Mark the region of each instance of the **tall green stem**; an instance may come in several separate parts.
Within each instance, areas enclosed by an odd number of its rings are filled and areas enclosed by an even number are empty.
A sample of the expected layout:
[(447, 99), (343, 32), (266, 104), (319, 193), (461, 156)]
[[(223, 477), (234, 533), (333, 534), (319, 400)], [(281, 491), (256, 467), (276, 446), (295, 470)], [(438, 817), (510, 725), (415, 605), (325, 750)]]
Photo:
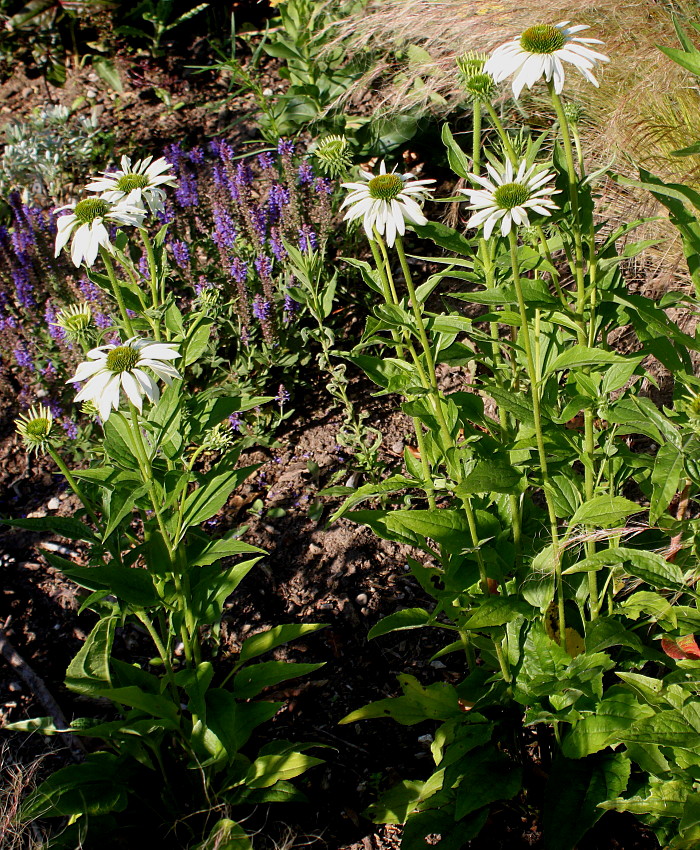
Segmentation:
[(116, 277), (114, 266), (109, 252), (105, 249), (101, 247), (100, 253), (109, 278), (113, 293), (119, 307), (120, 311), (128, 336), (131, 337), (135, 336), (132, 323), (122, 296), (121, 289)]
[(523, 294), (519, 269), (517, 238), (515, 233), (512, 229), (509, 233), (511, 268), (520, 313), (522, 342), (525, 352), (528, 375), (530, 382), (537, 447), (550, 526), (554, 559), (560, 638), (561, 645), (566, 648), (564, 596), (561, 557), (559, 549), (558, 522), (551, 494), (551, 488), (543, 433), (539, 394), (540, 390), (538, 374), (535, 364), (530, 337), (530, 328), (526, 305)]
[(516, 163), (517, 157), (515, 151), (502, 123), (495, 109), (491, 103), (487, 101), (485, 104), (491, 120), (494, 125), (501, 140), (505, 152), (512, 165)]
[[(145, 229), (141, 229), (141, 233), (147, 256), (150, 279), (150, 285), (152, 301), (152, 307), (155, 312), (160, 304), (160, 299), (158, 285), (157, 269), (153, 247), (149, 235)], [(154, 318), (154, 333), (156, 341), (160, 341), (161, 335), (159, 322)]]

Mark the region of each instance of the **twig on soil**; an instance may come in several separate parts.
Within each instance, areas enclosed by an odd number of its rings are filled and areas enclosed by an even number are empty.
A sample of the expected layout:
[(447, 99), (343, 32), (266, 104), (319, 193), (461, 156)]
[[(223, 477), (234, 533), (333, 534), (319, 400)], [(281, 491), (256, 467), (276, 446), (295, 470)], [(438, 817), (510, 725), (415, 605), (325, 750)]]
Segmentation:
[[(19, 654), (5, 634), (4, 628), (0, 628), (0, 653), (15, 670), (49, 714), (59, 729), (67, 729), (69, 725), (61, 709), (43, 681)], [(60, 732), (74, 757), (78, 759), (82, 758), (86, 751), (81, 741), (68, 732)]]

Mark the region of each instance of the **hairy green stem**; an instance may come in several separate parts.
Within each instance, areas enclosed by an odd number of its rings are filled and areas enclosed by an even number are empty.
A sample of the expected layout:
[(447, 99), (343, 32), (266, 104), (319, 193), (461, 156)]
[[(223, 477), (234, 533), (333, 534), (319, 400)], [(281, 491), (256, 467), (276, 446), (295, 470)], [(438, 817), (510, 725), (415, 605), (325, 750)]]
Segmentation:
[(540, 391), (538, 373), (536, 369), (530, 338), (530, 328), (526, 305), (523, 294), (519, 268), (517, 238), (515, 232), (511, 229), (509, 236), (511, 268), (520, 314), (522, 343), (525, 351), (528, 375), (530, 382), (537, 447), (550, 526), (554, 559), (560, 638), (562, 646), (566, 648), (564, 596), (561, 556), (559, 549), (558, 523), (552, 497), (542, 425), (539, 392)]
[(513, 165), (515, 165), (517, 158), (516, 154), (505, 129), (493, 105), (487, 100), (485, 106), (501, 140), (506, 155)]
[[(146, 250), (150, 279), (150, 285), (152, 301), (152, 307), (155, 312), (159, 308), (160, 302), (156, 264), (153, 246), (147, 231), (143, 228), (141, 228), (142, 239)], [(154, 320), (154, 333), (156, 341), (160, 341), (161, 335), (160, 326), (158, 322)]]

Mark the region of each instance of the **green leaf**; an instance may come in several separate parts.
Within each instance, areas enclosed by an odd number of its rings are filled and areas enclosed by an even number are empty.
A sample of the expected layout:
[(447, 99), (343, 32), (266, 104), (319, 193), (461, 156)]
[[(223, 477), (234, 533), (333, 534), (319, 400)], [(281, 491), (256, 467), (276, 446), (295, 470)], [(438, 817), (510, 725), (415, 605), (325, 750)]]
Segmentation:
[(429, 222), (424, 225), (413, 225), (414, 230), (419, 237), (429, 239), (440, 247), (460, 255), (472, 257), (474, 253), (474, 242), (468, 239), (458, 231), (452, 228), (438, 222)]
[(635, 695), (618, 687), (596, 706), (595, 714), (587, 716), (577, 722), (563, 740), (561, 750), (565, 758), (578, 759), (599, 751), (609, 744), (619, 740), (621, 732), (629, 727), (635, 722), (653, 714), (653, 709), (639, 703)]
[(421, 481), (400, 475), (393, 475), (376, 484), (371, 482), (356, 489), (345, 501), (329, 520), (329, 523), (333, 523), (356, 505), (368, 499), (401, 491), (408, 488), (421, 487)]
[(682, 451), (672, 443), (663, 444), (657, 454), (651, 476), (652, 488), (652, 494), (650, 502), (649, 521), (651, 525), (656, 524), (669, 505), (678, 490), (681, 476), (684, 468), (684, 460)]
[(692, 788), (688, 782), (681, 780), (651, 777), (647, 786), (642, 789), (649, 793), (645, 796), (639, 795), (626, 799), (619, 797), (613, 798), (599, 804), (602, 809), (630, 812), (637, 815), (644, 814), (649, 814), (665, 818), (682, 818), (685, 804)]
[(671, 709), (660, 711), (636, 723), (620, 733), (619, 738), (625, 742), (648, 744), (697, 752), (700, 729), (689, 722), (680, 710)]
[(641, 654), (643, 651), (643, 644), (636, 633), (625, 628), (620, 621), (612, 617), (600, 616), (587, 626), (585, 639), (586, 651), (591, 653), (601, 651), (615, 645), (628, 646)]
[(207, 566), (213, 564), (222, 559), (242, 554), (255, 554), (259, 553), (266, 554), (264, 550), (235, 538), (229, 538), (216, 540), (208, 545), (195, 556), (194, 552), (190, 560), (190, 550), (188, 546), (188, 561), (191, 566)]
[(603, 368), (610, 365), (624, 364), (638, 366), (645, 356), (627, 357), (597, 348), (590, 348), (580, 345), (575, 345), (563, 352), (549, 365), (545, 372), (545, 377), (559, 370), (569, 370), (587, 366)]
[(404, 392), (410, 388), (421, 386), (420, 376), (415, 368), (402, 360), (391, 358), (378, 358), (367, 355), (345, 355), (347, 359), (359, 368), (376, 384), (386, 390), (394, 392)]
[(240, 583), (260, 558), (255, 558), (234, 565), (223, 571), (216, 563), (208, 567), (204, 567), (191, 575), (192, 586), (191, 601), (191, 608), (198, 625), (212, 625), (220, 621), (224, 602), (236, 589)]
[(70, 517), (49, 516), (40, 518), (2, 519), (0, 523), (14, 527), (40, 532), (49, 532), (58, 534), (68, 539), (90, 542), (97, 542), (98, 538), (95, 534), (83, 521)]
[(404, 780), (383, 794), (378, 801), (368, 807), (367, 814), (375, 824), (387, 823), (392, 824), (402, 824), (406, 822), (410, 813), (414, 810), (417, 803), (421, 801), (423, 791), (428, 783), (423, 781), (413, 780)]
[(263, 632), (253, 635), (245, 640), (240, 651), (238, 662), (244, 663), (290, 641), (294, 640), (304, 635), (326, 628), (326, 624), (284, 624), (269, 629)]
[(494, 596), (487, 599), (479, 605), (466, 622), (465, 627), (469, 629), (480, 629), (501, 626), (521, 616), (531, 619), (538, 613), (535, 608), (522, 599), (513, 596), (507, 597)]
[(323, 763), (323, 759), (316, 758), (297, 751), (261, 756), (254, 761), (249, 770), (245, 780), (247, 786), (253, 788), (267, 788), (279, 781), (287, 781), (303, 773), (313, 766)]
[(255, 728), (271, 719), (280, 708), (280, 702), (239, 703), (234, 695), (228, 691), (218, 688), (211, 688), (206, 693), (206, 722), (223, 746), (230, 759), (246, 744)]
[(186, 342), (185, 354), (181, 363), (182, 367), (187, 367), (196, 361), (208, 346), (213, 323), (213, 319), (202, 316), (190, 330)]
[(104, 57), (96, 56), (92, 56), (92, 65), (100, 79), (108, 85), (112, 89), (121, 95), (124, 90), (119, 72), (113, 61)]
[(235, 675), (233, 682), (233, 690), (237, 699), (248, 699), (257, 695), (265, 689), (281, 683), (290, 679), (309, 675), (325, 665), (322, 663), (296, 663), (280, 661), (268, 661), (244, 668)]
[(385, 717), (390, 717), (403, 725), (413, 725), (427, 719), (440, 720), (444, 721), (457, 717), (461, 717), (462, 713), (454, 687), (446, 683), (438, 683), (423, 687), (415, 677), (405, 674), (397, 678), (404, 692), (404, 696), (376, 701), (352, 712), (341, 720), (339, 724), (347, 724), (358, 720)]
[(449, 164), (453, 171), (461, 178), (467, 178), (470, 172), (470, 162), (468, 157), (454, 139), (453, 135), (448, 124), (444, 124), (442, 128), (441, 135), (442, 140), (447, 150)]
[(456, 792), (456, 800), (455, 817), (460, 819), (482, 807), (499, 800), (511, 800), (521, 789), (521, 768), (491, 745), (478, 750), (470, 752), (458, 765), (459, 785)]
[(139, 464), (136, 457), (131, 449), (131, 436), (129, 427), (120, 416), (111, 416), (104, 424), (104, 440), (103, 444), (106, 452), (115, 462), (126, 469), (131, 471), (139, 469)]
[(577, 525), (585, 525), (603, 528), (614, 528), (629, 515), (639, 513), (642, 509), (639, 504), (620, 496), (613, 496), (606, 494), (591, 499), (585, 502), (579, 507), (569, 523), (569, 528), (573, 529)]
[(99, 695), (101, 691), (111, 687), (112, 683), (109, 670), (109, 659), (118, 618), (114, 617), (108, 617), (99, 621), (88, 636), (80, 650), (68, 666), (65, 683), (70, 690), (87, 695)]
[(121, 812), (126, 808), (129, 788), (125, 782), (126, 776), (120, 776), (121, 759), (110, 753), (98, 752), (87, 755), (81, 764), (67, 766), (55, 772), (27, 797), (20, 810), (20, 821), (31, 821), (41, 817), (95, 816), (114, 811)]
[(98, 590), (107, 589), (119, 599), (131, 605), (142, 608), (149, 607), (158, 604), (159, 598), (154, 585), (153, 576), (146, 570), (138, 568), (119, 567), (110, 564), (91, 567), (72, 566), (63, 570), (66, 577), (74, 581), (82, 587), (92, 590)]
[(695, 50), (691, 53), (684, 50), (659, 46), (658, 49), (674, 62), (692, 73), (700, 76), (700, 51)]
[[(470, 547), (469, 529), (464, 512), (450, 509), (441, 509), (440, 511), (422, 510), (396, 510), (388, 512), (386, 518), (387, 526), (398, 530), (407, 529), (427, 539), (432, 539), (451, 553), (459, 553)], [(356, 517), (362, 512), (351, 512), (350, 517)]]
[(521, 490), (522, 473), (512, 466), (507, 458), (495, 455), (488, 460), (478, 461), (475, 467), (464, 479), (459, 486), (457, 492), (466, 494), (481, 493), (495, 493), (518, 494)]
[(154, 716), (168, 720), (174, 721), (178, 718), (180, 706), (173, 703), (168, 697), (152, 694), (135, 685), (131, 685), (119, 688), (108, 688), (101, 691), (99, 695), (109, 698), (115, 702), (127, 705)]
[(410, 608), (398, 611), (384, 618), (372, 627), (368, 635), (368, 640), (388, 634), (395, 631), (418, 628), (427, 625), (431, 622), (432, 617), (425, 609), (419, 608)]
[(606, 753), (576, 761), (560, 757), (555, 760), (545, 791), (545, 803), (543, 817), (544, 843), (546, 850), (572, 850), (604, 813), (599, 804), (624, 792), (629, 780), (631, 763), (622, 753)]
[(194, 850), (253, 850), (253, 846), (249, 837), (243, 828), (236, 822), (228, 818), (221, 818), (214, 826), (205, 841), (197, 846)]
[(205, 476), (202, 485), (189, 494), (185, 502), (183, 517), (182, 532), (183, 537), (187, 528), (198, 525), (215, 515), (226, 503), (232, 491), (255, 471), (259, 468), (260, 464), (253, 465), (233, 470), (227, 469), (225, 463), (221, 463)]
[(111, 493), (109, 498), (107, 515), (108, 521), (107, 525), (103, 533), (102, 540), (105, 541), (127, 515), (131, 513), (134, 507), (136, 500), (142, 497), (148, 490), (148, 485), (144, 484), (135, 488), (116, 487)]

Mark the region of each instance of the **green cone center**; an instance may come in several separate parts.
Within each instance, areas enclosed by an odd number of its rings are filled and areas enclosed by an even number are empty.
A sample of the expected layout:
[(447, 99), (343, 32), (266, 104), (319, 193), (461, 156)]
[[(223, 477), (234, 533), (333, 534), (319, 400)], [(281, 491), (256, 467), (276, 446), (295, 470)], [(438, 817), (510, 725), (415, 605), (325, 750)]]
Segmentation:
[(122, 175), (117, 181), (116, 188), (120, 191), (128, 193), (135, 189), (144, 189), (150, 184), (147, 175), (131, 173)]
[(75, 207), (74, 212), (75, 216), (80, 222), (89, 224), (98, 218), (104, 217), (110, 209), (108, 202), (99, 198), (88, 198), (78, 202)]
[(562, 30), (552, 25), (536, 25), (525, 30), (522, 34), (520, 40), (520, 44), (524, 51), (535, 54), (550, 54), (562, 48), (566, 42), (566, 37)]
[(91, 315), (86, 312), (68, 312), (60, 311), (56, 324), (71, 332), (77, 333), (85, 330), (89, 327), (91, 320)]
[(25, 424), (25, 429), (27, 436), (36, 440), (42, 440), (47, 437), (51, 429), (51, 421), (43, 416), (30, 420)]
[(523, 204), (530, 198), (530, 191), (527, 186), (519, 183), (512, 182), (501, 185), (494, 191), (494, 198), (497, 205), (502, 209), (510, 210)]
[(139, 351), (129, 346), (117, 346), (108, 353), (106, 360), (107, 369), (115, 373), (129, 372), (133, 370), (140, 358)]
[(403, 182), (400, 176), (392, 173), (392, 174), (379, 175), (371, 179), (368, 184), (370, 196), (375, 199), (379, 199), (389, 201), (397, 197), (403, 188)]
[(471, 93), (477, 95), (490, 95), (493, 91), (495, 87), (495, 83), (493, 77), (486, 73), (476, 73), (466, 79), (465, 84), (466, 89)]

